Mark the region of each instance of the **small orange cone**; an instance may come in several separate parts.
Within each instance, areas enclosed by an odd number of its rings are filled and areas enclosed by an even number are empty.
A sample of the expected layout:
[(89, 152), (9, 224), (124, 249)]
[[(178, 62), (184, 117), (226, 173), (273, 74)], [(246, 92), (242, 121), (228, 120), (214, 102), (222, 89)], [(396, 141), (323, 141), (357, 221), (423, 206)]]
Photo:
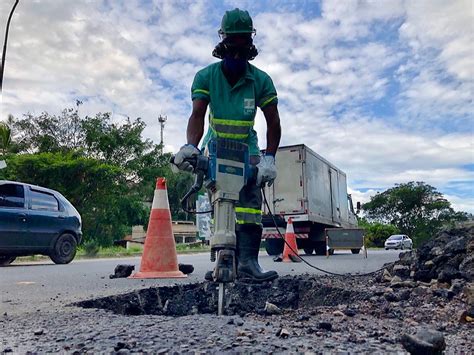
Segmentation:
[(283, 262), (299, 262), (301, 261), (298, 255), (298, 251), (296, 239), (292, 222), (292, 218), (288, 218), (287, 227), (285, 235), (285, 243), (283, 253)]
[(157, 180), (149, 222), (140, 267), (140, 271), (129, 277), (142, 279), (147, 278), (183, 278), (187, 276), (178, 269), (177, 255), (174, 237), (172, 230), (171, 216), (169, 208), (168, 198), (165, 178), (158, 178)]

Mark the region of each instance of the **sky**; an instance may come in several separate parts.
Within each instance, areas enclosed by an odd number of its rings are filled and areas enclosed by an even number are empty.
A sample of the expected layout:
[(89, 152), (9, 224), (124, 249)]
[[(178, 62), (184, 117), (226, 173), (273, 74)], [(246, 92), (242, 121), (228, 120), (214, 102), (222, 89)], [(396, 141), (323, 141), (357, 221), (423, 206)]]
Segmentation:
[[(165, 151), (176, 152), (186, 141), (186, 126), (191, 110), (190, 88), (196, 71), (218, 60), (210, 54), (219, 40), (217, 33), (223, 13), (236, 7), (249, 10), (257, 32), (254, 42), (260, 53), (252, 63), (271, 76), (278, 92), (282, 132), (281, 145), (305, 144), (347, 173), (349, 191), (354, 201), (367, 202), (370, 197), (399, 183), (423, 181), (437, 188), (452, 204), (455, 210), (474, 213), (473, 85), (474, 81), (474, 14), (472, 1), (400, 0), (363, 1), (255, 0), (250, 1), (82, 0), (20, 0), (10, 27), (3, 86), (1, 120), (9, 114), (19, 117), (27, 113), (39, 114), (44, 111), (55, 114), (81, 100), (80, 115), (94, 115), (99, 112), (111, 112), (115, 121), (141, 117), (147, 124), (144, 136), (160, 143), (159, 114), (167, 116), (164, 133)], [(3, 40), (7, 18), (14, 0), (0, 0), (0, 33)], [(266, 147), (266, 123), (260, 111), (255, 123), (261, 149)]]

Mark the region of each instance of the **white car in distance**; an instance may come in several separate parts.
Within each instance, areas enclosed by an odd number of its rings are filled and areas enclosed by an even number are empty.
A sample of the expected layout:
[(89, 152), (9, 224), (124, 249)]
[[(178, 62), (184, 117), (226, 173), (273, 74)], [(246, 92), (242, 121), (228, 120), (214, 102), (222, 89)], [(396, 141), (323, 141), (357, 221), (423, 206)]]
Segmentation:
[(392, 249), (410, 249), (410, 251), (413, 247), (413, 241), (406, 235), (399, 234), (395, 235), (391, 235), (385, 242), (384, 247), (385, 245), (385, 250)]

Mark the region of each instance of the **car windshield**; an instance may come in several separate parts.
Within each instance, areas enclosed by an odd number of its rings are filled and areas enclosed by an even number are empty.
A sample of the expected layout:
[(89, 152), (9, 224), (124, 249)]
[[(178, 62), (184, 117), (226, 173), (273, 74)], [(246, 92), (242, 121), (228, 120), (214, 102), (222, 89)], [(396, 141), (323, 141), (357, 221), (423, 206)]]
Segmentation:
[(393, 235), (389, 237), (389, 240), (400, 240), (402, 239), (402, 235)]

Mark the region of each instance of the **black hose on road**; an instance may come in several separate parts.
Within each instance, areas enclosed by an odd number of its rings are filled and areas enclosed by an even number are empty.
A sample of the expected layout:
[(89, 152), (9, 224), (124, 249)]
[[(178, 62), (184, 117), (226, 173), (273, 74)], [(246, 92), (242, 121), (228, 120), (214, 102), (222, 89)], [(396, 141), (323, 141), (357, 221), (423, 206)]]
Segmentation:
[(285, 239), (281, 233), (279, 229), (276, 221), (270, 209), (265, 193), (263, 186), (262, 188), (262, 193), (264, 200), (265, 204), (268, 208), (268, 212), (272, 219), (276, 229), (278, 232), (280, 238), (282, 238), (285, 243), (293, 253), (294, 253), (306, 264), (310, 267), (324, 273), (336, 276), (345, 277), (359, 277), (372, 275), (376, 274), (385, 269), (385, 266), (372, 272), (361, 274), (343, 274), (337, 273), (322, 269), (310, 263), (302, 257), (298, 255), (298, 252), (293, 249)]

